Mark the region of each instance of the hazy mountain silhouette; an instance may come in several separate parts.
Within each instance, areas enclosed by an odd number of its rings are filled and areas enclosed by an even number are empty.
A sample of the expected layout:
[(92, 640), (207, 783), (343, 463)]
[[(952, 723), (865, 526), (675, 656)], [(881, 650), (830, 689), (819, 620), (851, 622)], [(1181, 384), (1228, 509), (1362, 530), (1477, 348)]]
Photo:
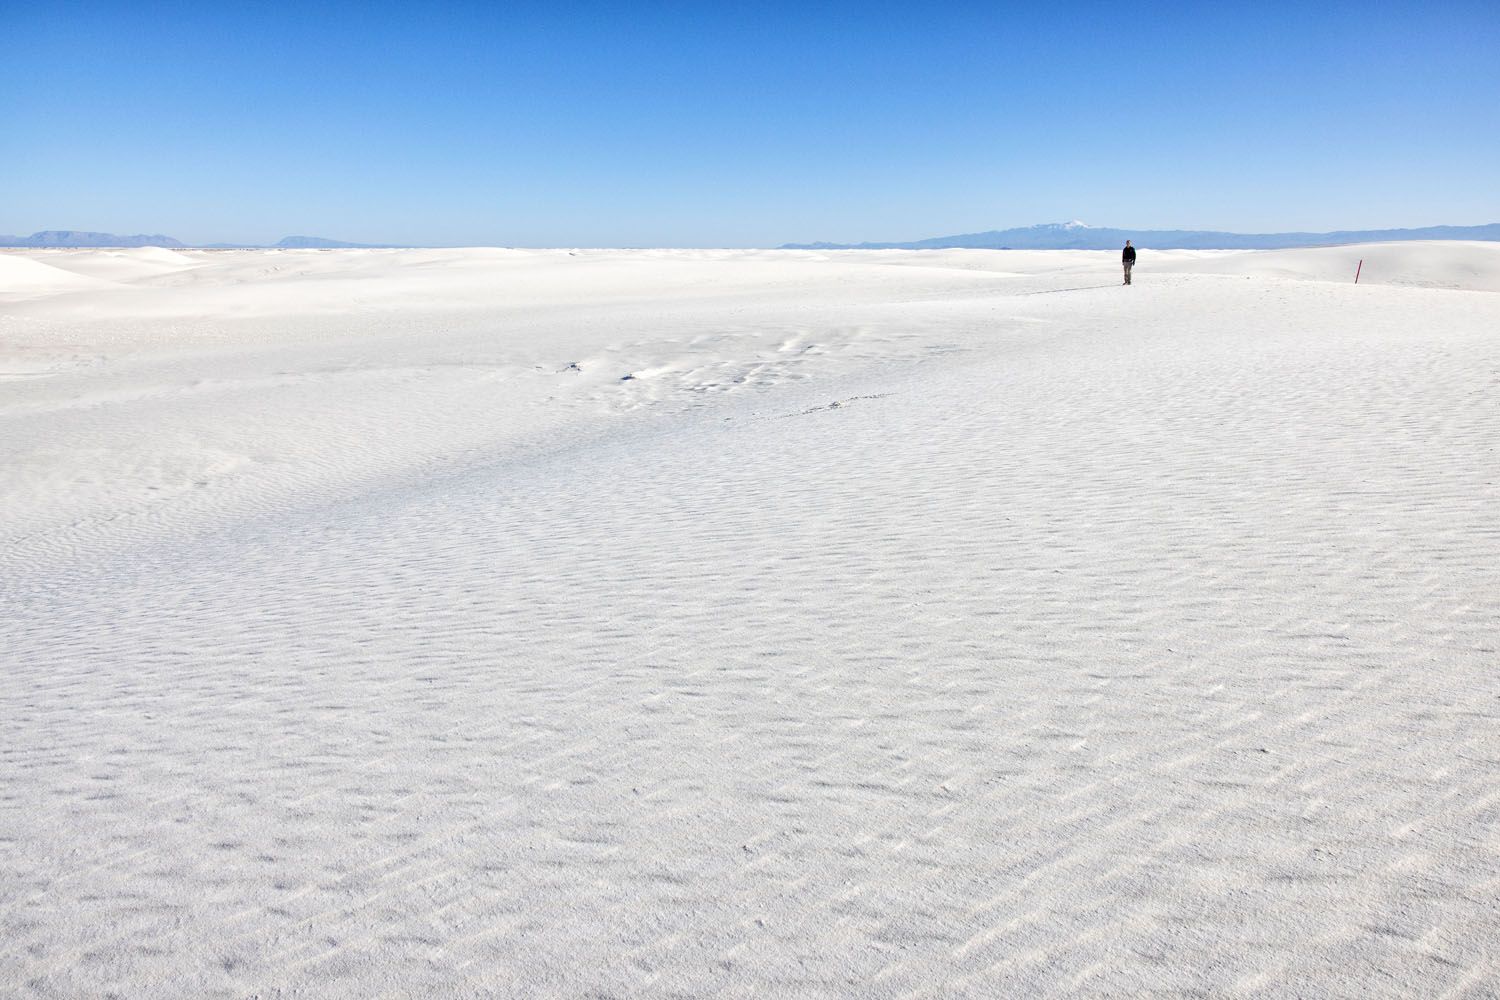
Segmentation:
[(0, 246), (13, 247), (140, 247), (149, 246), (179, 248), (185, 244), (166, 235), (136, 235), (124, 236), (107, 233), (65, 230), (39, 231), (28, 237), (12, 236), (0, 236)]
[[(184, 248), (191, 246), (167, 235), (121, 235), (109, 233), (65, 230), (40, 231), (27, 237), (6, 235), (0, 235), (0, 247), (49, 248), (92, 247), (127, 248), (151, 246), (173, 248)], [(273, 246), (277, 248), (373, 248), (389, 246), (352, 243), (313, 236), (287, 236)], [(244, 243), (215, 243), (197, 245), (211, 249), (263, 248), (263, 245)]]
[(386, 248), (392, 245), (374, 245), (353, 243), (313, 236), (287, 236), (274, 245), (278, 248), (320, 249), (343, 248)]
[(1303, 233), (1244, 234), (1212, 231), (1143, 230), (1091, 227), (1078, 221), (941, 237), (905, 242), (842, 244), (825, 242), (783, 245), (782, 249), (934, 249), (957, 248), (1017, 249), (1117, 249), (1129, 238), (1139, 247), (1162, 249), (1271, 249), (1406, 240), (1471, 240), (1500, 241), (1500, 223), (1476, 226), (1441, 226), (1413, 229), (1397, 229)]

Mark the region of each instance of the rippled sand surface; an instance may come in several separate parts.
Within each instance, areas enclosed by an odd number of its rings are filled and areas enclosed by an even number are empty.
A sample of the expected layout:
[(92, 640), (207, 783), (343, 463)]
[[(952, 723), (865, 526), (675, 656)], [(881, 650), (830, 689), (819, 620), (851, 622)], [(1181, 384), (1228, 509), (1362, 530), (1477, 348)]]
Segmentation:
[(1112, 254), (1086, 252), (426, 251), (32, 251), (0, 253), (0, 992), (13, 997), (734, 996), (1493, 996), (1500, 975), (1500, 245), (1419, 243), (1252, 253), (1144, 251), (1128, 289)]

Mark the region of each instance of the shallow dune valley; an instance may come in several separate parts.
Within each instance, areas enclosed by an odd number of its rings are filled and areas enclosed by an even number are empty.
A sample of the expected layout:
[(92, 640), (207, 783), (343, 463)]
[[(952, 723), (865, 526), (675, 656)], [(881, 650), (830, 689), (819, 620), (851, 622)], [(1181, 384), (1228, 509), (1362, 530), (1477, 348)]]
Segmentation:
[(1118, 251), (0, 250), (0, 994), (9, 997), (924, 997), (1079, 996), (1492, 997), (1500, 983), (1500, 243), (1416, 242), (1273, 251), (1141, 251), (1132, 286), (1122, 288)]

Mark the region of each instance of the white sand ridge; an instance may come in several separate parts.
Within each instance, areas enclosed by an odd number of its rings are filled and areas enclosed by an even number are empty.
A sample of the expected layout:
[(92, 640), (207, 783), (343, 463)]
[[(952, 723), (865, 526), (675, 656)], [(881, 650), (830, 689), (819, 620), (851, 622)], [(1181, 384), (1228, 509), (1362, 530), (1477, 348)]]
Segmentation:
[(0, 657), (0, 990), (23, 995), (706, 995), (1487, 995), (1500, 981), (1493, 822), (1500, 797), (1495, 656), (1500, 644), (1499, 415), (1500, 247), (1421, 244), (1267, 253), (1144, 252), (1131, 289), (1102, 253), (310, 251), (95, 258), (95, 250), (0, 255), (82, 276), (0, 287), (0, 369), (32, 374), (0, 383)]

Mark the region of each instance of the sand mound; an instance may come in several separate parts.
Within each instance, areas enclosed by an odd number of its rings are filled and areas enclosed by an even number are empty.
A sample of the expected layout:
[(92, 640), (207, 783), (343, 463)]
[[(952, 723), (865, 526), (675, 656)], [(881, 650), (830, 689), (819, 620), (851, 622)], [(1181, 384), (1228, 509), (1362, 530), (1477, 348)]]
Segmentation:
[(1224, 252), (1182, 260), (1169, 258), (1157, 267), (1153, 252), (1143, 259), (1142, 270), (1149, 268), (1175, 273), (1242, 275), (1257, 278), (1353, 282), (1358, 272), (1359, 283), (1500, 292), (1500, 244), (1483, 242), (1425, 241), (1421, 242), (1369, 244), (1284, 251)]
[(45, 259), (36, 259), (34, 251), (24, 252), (0, 250), (0, 298), (20, 298), (43, 294), (99, 288), (106, 283), (57, 266)]
[(145, 247), (109, 250), (52, 250), (40, 258), (53, 267), (78, 274), (119, 283), (131, 283), (200, 266), (199, 255), (186, 251), (178, 251), (157, 247)]

